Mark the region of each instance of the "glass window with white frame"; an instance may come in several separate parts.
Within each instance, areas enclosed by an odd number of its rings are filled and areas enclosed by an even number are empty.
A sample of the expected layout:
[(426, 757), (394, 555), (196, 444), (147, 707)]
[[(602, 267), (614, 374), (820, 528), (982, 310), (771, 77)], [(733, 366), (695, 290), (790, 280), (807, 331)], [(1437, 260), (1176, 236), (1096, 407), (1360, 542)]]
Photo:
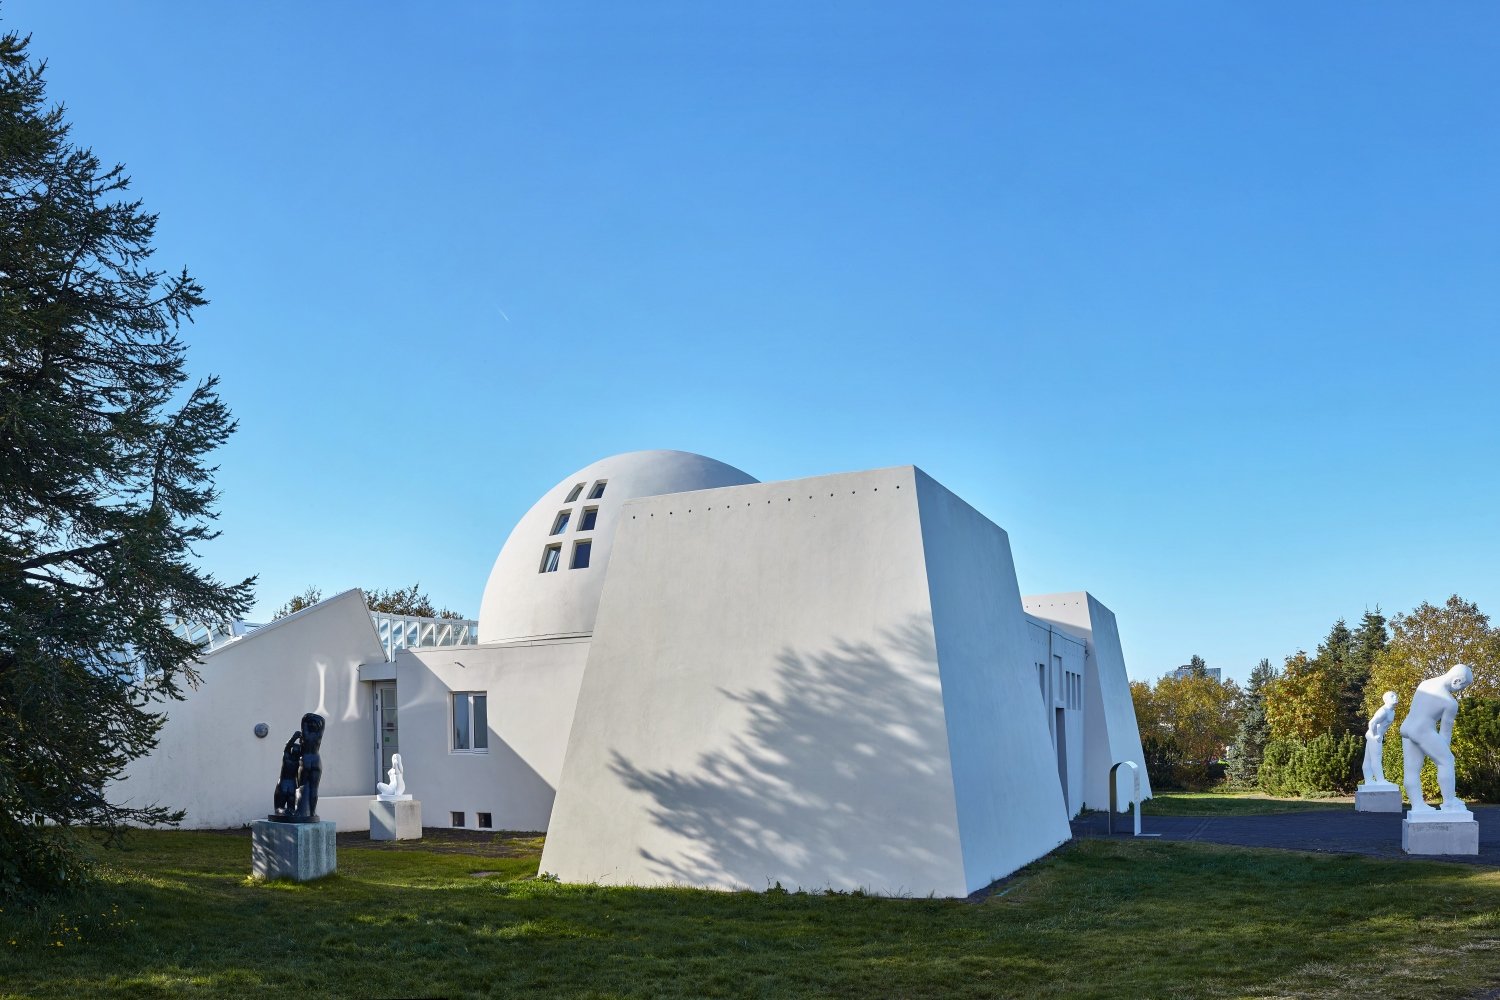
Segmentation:
[(455, 692), (452, 696), (452, 748), (454, 752), (488, 752), (487, 694), (483, 692)]

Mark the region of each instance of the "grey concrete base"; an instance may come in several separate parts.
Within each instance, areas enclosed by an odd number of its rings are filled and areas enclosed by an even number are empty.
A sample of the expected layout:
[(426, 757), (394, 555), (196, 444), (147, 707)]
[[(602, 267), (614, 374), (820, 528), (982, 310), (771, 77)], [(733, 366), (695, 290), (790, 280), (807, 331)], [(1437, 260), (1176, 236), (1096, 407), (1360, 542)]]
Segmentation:
[(421, 839), (422, 833), (420, 801), (411, 799), (388, 800), (377, 798), (369, 805), (369, 834), (371, 840), (402, 840)]
[(254, 877), (266, 879), (286, 878), (301, 882), (323, 877), (336, 871), (336, 823), (328, 821), (300, 824), (260, 820), (252, 825), (252, 868)]
[(1403, 809), (1402, 793), (1398, 787), (1381, 788), (1379, 787), (1368, 789), (1363, 785), (1356, 788), (1356, 811), (1361, 812), (1386, 813), (1401, 813)]
[(1402, 825), (1402, 848), (1406, 853), (1424, 855), (1478, 855), (1478, 823), (1471, 818), (1463, 821), (1415, 821), (1404, 819)]

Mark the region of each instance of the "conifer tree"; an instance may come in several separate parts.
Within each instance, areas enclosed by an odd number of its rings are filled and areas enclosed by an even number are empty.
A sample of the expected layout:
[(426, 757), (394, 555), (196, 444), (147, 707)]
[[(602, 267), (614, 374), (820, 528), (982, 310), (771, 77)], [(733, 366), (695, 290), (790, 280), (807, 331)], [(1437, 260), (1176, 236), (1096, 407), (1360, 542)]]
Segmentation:
[(72, 142), (61, 106), (47, 107), (42, 68), (27, 55), (28, 39), (9, 32), (0, 38), (0, 896), (68, 881), (80, 874), (75, 829), (88, 824), (116, 841), (126, 824), (166, 822), (177, 816), (166, 804), (117, 804), (107, 796), (109, 782), (155, 745), (163, 703), (193, 680), (194, 644), (173, 631), (175, 621), (219, 622), (244, 614), (253, 580), (224, 584), (195, 566), (196, 545), (211, 538), (216, 496), (207, 457), (235, 428), (211, 378), (190, 386), (178, 327), (207, 301), (186, 270), (173, 276), (149, 266), (156, 218), (127, 196), (128, 176)]
[(1266, 717), (1265, 702), (1265, 689), (1268, 683), (1275, 678), (1276, 672), (1268, 659), (1262, 659), (1252, 671), (1242, 700), (1243, 710), (1235, 738), (1226, 757), (1226, 775), (1231, 782), (1242, 787), (1248, 787), (1256, 784), (1265, 748), (1271, 737), (1271, 730)]

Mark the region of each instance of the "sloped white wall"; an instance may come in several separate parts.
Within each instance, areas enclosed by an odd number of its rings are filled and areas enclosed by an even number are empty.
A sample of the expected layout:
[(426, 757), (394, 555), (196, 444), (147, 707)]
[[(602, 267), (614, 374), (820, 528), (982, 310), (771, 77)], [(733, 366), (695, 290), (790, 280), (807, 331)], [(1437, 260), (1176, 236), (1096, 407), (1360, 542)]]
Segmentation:
[(765, 889), (771, 885), (949, 896), (966, 894), (941, 682), (934, 650), (914, 470), (909, 467), (636, 500), (623, 507), (541, 867), (570, 881)]
[[(202, 684), (182, 701), (163, 705), (168, 717), (155, 752), (130, 764), (125, 779), (111, 787), (110, 797), (119, 802), (158, 803), (188, 810), (183, 826), (190, 829), (239, 827), (271, 813), (284, 744), (306, 712), (316, 711), (328, 720), (321, 751), (323, 769), (319, 796), (353, 795), (369, 790), (373, 771), (373, 724), (368, 689), (357, 680), (359, 663), (385, 659), (361, 591), (351, 590), (265, 626), (206, 655), (201, 664)], [(256, 722), (266, 722), (271, 732), (263, 740), (252, 733)]]
[[(587, 639), (410, 649), (398, 652), (395, 659), (398, 713), (398, 737), (409, 792), (422, 802), (424, 827), (450, 827), (452, 811), (464, 812), (464, 826), (475, 829), (479, 811), (491, 813), (493, 829), (540, 831), (548, 826), (589, 645)], [(486, 692), (490, 748), (484, 753), (455, 752), (452, 748), (452, 693)]]
[[(1108, 772), (1113, 763), (1128, 759), (1140, 765), (1142, 798), (1151, 798), (1151, 784), (1147, 774), (1115, 615), (1087, 591), (1025, 596), (1025, 611), (1083, 639), (1087, 648), (1084, 760), (1084, 801), (1089, 808), (1108, 808), (1109, 799)], [(1119, 801), (1124, 804), (1131, 794), (1128, 769), (1122, 768), (1119, 780)]]
[(1071, 836), (1054, 747), (1039, 694), (1007, 533), (920, 470), (915, 471), (921, 531), (955, 790), (967, 892), (978, 890), (1056, 848)]

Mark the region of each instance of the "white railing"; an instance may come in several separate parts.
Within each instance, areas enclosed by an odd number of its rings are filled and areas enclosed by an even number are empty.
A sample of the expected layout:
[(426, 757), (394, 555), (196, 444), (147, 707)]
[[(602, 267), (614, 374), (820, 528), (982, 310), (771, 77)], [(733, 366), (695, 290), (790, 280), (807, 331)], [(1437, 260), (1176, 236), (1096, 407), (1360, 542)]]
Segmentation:
[(427, 618), (372, 612), (371, 616), (388, 659), (392, 658), (397, 650), (411, 648), (436, 646), (471, 645), (477, 643), (477, 620)]

